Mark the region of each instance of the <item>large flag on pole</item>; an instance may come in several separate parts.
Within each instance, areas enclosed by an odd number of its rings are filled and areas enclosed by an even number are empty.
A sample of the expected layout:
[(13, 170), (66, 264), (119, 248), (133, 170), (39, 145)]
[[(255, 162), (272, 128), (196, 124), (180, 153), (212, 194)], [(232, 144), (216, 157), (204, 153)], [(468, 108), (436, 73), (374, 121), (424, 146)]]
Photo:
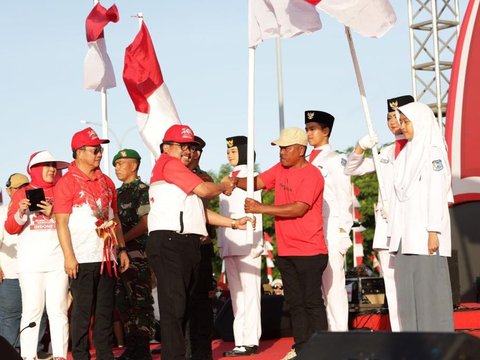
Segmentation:
[(142, 139), (147, 147), (157, 159), (160, 155), (160, 151), (159, 147), (162, 141), (164, 133), (171, 125), (180, 123), (177, 111), (163, 77), (149, 32), (143, 21), (140, 30), (132, 43), (126, 48), (123, 74), (123, 78), (128, 92), (132, 100), (137, 113), (137, 125)]
[(478, 110), (476, 109), (480, 95), (480, 0), (471, 0), (466, 11), (458, 40), (454, 58), (450, 83), (446, 120), (446, 137), (452, 173), (452, 187), (455, 203), (460, 203), (470, 201), (480, 201), (480, 164), (478, 136), (480, 132), (480, 122), (478, 118)]
[(389, 1), (387, 0), (304, 0), (333, 17), (354, 31), (366, 37), (381, 37), (396, 23), (396, 15)]
[(264, 40), (273, 37), (290, 38), (305, 33), (310, 33), (319, 30), (321, 26), (320, 18), (317, 12), (303, 0), (249, 0), (249, 47), (254, 47)]
[(88, 45), (88, 50), (84, 62), (84, 88), (98, 91), (115, 87), (116, 83), (113, 67), (110, 59), (107, 53), (106, 45), (104, 35), (104, 27), (110, 22), (118, 23), (119, 15), (116, 5), (112, 5), (108, 10), (98, 2), (93, 8), (87, 17), (86, 22), (86, 34)]

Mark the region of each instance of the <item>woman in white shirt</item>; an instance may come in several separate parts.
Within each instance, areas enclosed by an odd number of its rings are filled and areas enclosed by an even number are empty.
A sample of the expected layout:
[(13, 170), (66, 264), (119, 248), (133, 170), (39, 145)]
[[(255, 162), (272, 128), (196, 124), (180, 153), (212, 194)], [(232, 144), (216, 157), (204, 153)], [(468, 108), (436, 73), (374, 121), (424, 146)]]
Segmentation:
[(396, 159), (394, 166), (394, 195), (389, 216), (390, 252), (396, 252), (395, 275), (401, 331), (453, 331), (453, 310), (451, 289), (447, 259), (451, 254), (451, 239), (448, 203), (453, 200), (451, 193), (451, 174), (444, 139), (432, 110), (425, 104), (414, 102), (398, 108), (402, 131), (408, 143)]

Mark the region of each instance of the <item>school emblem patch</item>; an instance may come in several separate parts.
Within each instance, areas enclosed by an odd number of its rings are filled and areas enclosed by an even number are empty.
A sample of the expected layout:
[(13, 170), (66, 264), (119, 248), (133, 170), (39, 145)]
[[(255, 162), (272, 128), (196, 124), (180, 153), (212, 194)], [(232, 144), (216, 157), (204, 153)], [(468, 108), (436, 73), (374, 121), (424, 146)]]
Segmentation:
[(433, 168), (433, 170), (436, 171), (441, 171), (443, 169), (443, 165), (442, 160), (435, 160), (432, 162)]
[(341, 159), (341, 164), (344, 168), (347, 163), (347, 160), (344, 158)]

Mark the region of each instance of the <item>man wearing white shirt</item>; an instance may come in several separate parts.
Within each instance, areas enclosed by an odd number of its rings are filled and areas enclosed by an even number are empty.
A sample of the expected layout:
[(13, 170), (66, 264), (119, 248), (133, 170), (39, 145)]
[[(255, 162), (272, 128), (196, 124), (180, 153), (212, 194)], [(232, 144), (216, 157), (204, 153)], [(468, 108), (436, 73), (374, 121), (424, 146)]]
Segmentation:
[(353, 207), (350, 177), (344, 174), (344, 166), (347, 160), (330, 147), (329, 141), (335, 117), (326, 112), (308, 109), (305, 113), (305, 129), (307, 133), (309, 144), (314, 148), (307, 158), (310, 163), (319, 169), (325, 181), (323, 208), (323, 219), (329, 256), (328, 265), (323, 274), (323, 295), (325, 300), (329, 327), (329, 331), (348, 331), (348, 299), (345, 284), (345, 274), (344, 265), (346, 252), (352, 244), (349, 234), (353, 221)]

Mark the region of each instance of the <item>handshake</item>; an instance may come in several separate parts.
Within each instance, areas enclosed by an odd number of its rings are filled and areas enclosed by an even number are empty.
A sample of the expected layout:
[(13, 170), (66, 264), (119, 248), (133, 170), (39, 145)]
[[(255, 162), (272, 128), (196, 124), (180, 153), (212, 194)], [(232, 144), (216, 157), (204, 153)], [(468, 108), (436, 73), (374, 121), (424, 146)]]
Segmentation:
[(378, 142), (378, 137), (376, 133), (372, 133), (372, 135), (368, 134), (359, 139), (357, 144), (361, 149), (365, 151), (365, 150), (372, 149)]

